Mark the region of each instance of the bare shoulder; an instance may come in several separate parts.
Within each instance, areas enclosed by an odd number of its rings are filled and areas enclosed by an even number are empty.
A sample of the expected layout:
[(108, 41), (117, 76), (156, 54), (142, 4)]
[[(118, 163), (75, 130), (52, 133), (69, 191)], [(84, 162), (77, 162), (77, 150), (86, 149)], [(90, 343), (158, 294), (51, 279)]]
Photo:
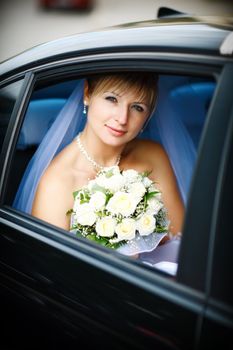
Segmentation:
[(63, 187), (64, 179), (65, 181), (64, 175), (62, 172), (62, 167), (57, 165), (51, 164), (50, 164), (41, 178), (40, 182), (39, 183), (37, 192), (38, 191), (44, 190), (47, 194), (55, 192), (53, 193), (55, 194), (57, 190), (58, 192), (62, 191)]
[(138, 158), (147, 160), (147, 161), (151, 163), (151, 161), (154, 165), (159, 164), (162, 162), (169, 162), (167, 154), (163, 147), (160, 143), (151, 140), (137, 139), (130, 144), (129, 148), (129, 152), (132, 151)]
[(172, 167), (168, 156), (165, 150), (162, 145), (156, 142), (149, 140), (133, 140), (135, 141), (128, 146), (130, 146), (127, 159), (129, 165), (139, 170), (139, 171), (143, 171), (146, 169), (150, 171), (150, 177), (155, 181), (160, 183), (161, 189), (165, 187), (168, 188), (168, 184), (174, 186), (176, 181)]
[(35, 196), (32, 209), (32, 215), (44, 220), (57, 226), (67, 229), (68, 227), (68, 221), (65, 214), (72, 206), (73, 202), (72, 189), (73, 183), (73, 179), (71, 175), (71, 172), (67, 158), (66, 159), (67, 155), (65, 153), (61, 154), (53, 160), (44, 173), (40, 180)]
[(38, 208), (48, 204), (51, 205), (51, 203), (53, 208), (57, 205), (57, 202), (61, 206), (67, 202), (67, 195), (72, 193), (68, 191), (71, 187), (70, 178), (69, 180), (67, 171), (60, 166), (56, 165), (56, 166), (51, 164), (47, 169), (41, 178), (36, 192), (33, 209)]
[(65, 180), (66, 171), (65, 170), (67, 166), (66, 163), (65, 158), (65, 154), (61, 152), (57, 157), (56, 156), (45, 171), (41, 178), (38, 189), (42, 188), (48, 191), (54, 190), (55, 189), (62, 188), (62, 185)]
[(146, 150), (151, 150), (156, 151), (163, 150), (163, 148), (161, 144), (157, 142), (152, 140), (143, 139), (141, 140), (137, 140), (138, 144), (138, 146), (144, 148)]

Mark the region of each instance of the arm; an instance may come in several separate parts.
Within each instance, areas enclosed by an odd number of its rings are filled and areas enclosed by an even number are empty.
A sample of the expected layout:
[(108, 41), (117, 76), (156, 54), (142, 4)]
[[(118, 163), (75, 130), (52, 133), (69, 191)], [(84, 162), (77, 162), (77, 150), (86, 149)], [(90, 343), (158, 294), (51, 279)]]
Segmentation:
[(40, 182), (34, 199), (32, 210), (32, 215), (36, 217), (49, 223), (69, 231), (69, 217), (66, 216), (66, 213), (69, 208), (69, 202), (72, 206), (72, 203), (67, 196), (68, 191), (65, 191), (65, 186), (62, 186), (62, 184), (57, 178), (53, 176), (49, 173), (45, 173)]
[(165, 151), (161, 145), (156, 144), (154, 145), (153, 160), (154, 169), (153, 176), (155, 181), (158, 182), (158, 186), (162, 193), (164, 204), (168, 211), (168, 217), (170, 221), (170, 232), (174, 234), (174, 235), (182, 231), (182, 228), (184, 216), (184, 205), (181, 198), (177, 184), (175, 176), (168, 157)]

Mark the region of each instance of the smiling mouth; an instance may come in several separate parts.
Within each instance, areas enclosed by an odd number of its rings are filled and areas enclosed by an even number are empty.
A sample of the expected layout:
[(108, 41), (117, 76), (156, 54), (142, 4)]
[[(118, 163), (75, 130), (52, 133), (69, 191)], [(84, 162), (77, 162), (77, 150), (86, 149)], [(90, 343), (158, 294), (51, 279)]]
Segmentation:
[(124, 135), (127, 131), (116, 129), (107, 125), (106, 123), (105, 126), (109, 129), (111, 129), (109, 130), (116, 134), (120, 135)]

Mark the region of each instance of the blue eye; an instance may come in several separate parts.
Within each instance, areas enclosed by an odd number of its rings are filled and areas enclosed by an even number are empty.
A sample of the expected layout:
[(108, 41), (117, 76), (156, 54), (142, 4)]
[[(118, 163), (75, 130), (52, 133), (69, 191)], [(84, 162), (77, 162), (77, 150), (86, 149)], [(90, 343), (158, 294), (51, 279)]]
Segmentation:
[(142, 107), (139, 105), (134, 105), (133, 108), (137, 110), (135, 111), (142, 112), (144, 111), (143, 107)]
[(117, 102), (117, 99), (113, 96), (107, 96), (105, 99), (111, 102), (115, 102), (113, 103)]

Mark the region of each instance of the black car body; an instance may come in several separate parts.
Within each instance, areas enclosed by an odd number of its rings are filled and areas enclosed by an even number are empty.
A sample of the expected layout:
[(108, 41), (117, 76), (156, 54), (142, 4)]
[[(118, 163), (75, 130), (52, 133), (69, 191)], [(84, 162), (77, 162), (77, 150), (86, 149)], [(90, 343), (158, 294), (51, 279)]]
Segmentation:
[[(129, 24), (96, 32), (75, 35), (36, 47), (0, 64), (0, 96), (2, 103), (0, 118), (1, 145), (0, 212), (0, 292), (2, 331), (1, 348), (53, 348), (57, 347), (76, 348), (83, 346), (119, 349), (205, 349), (214, 345), (225, 349), (231, 348), (233, 339), (233, 282), (231, 273), (233, 236), (231, 218), (233, 191), (233, 71), (232, 42), (228, 39), (232, 34), (232, 21), (219, 18), (212, 19), (184, 17)], [(22, 125), (30, 100), (40, 98), (40, 91), (51, 85), (98, 72), (126, 71), (129, 70), (148, 70), (155, 71), (169, 79), (176, 77), (179, 81), (210, 82), (215, 84), (202, 130), (197, 139), (197, 157), (190, 187), (178, 261), (178, 270), (175, 276), (80, 239), (73, 238), (64, 231), (17, 210), (12, 205), (14, 196), (27, 163), (34, 152), (34, 147), (27, 150), (18, 147)], [(64, 88), (60, 97), (64, 98)], [(53, 93), (48, 89), (46, 93)]]

